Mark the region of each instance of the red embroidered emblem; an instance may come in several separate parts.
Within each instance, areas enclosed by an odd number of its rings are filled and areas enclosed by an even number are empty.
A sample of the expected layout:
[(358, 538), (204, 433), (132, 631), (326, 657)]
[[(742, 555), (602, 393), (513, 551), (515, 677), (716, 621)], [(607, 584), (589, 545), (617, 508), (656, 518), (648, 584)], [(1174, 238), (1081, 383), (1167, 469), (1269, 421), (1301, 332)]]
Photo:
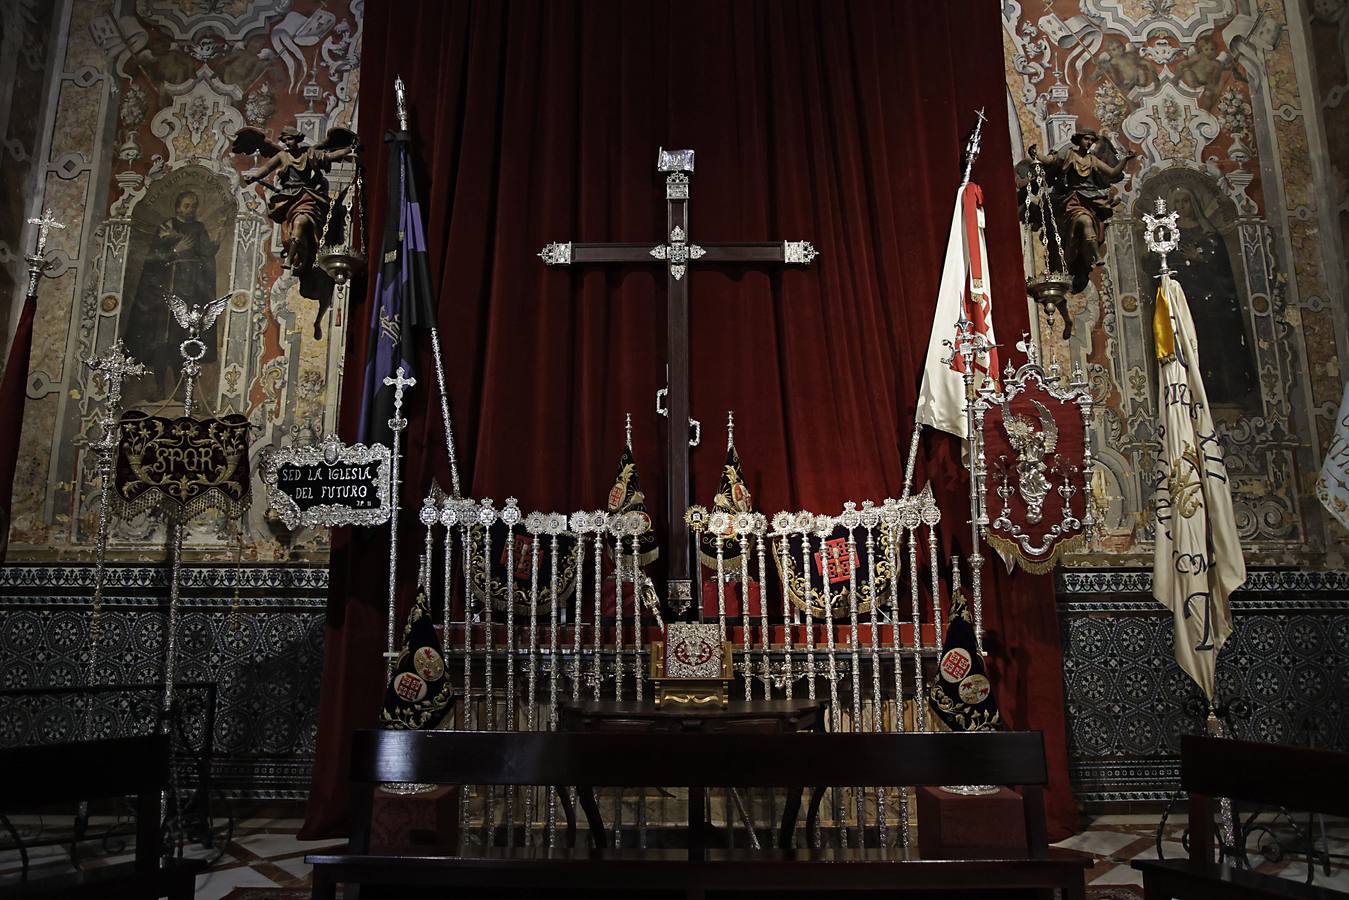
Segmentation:
[(852, 572), (851, 555), (845, 538), (840, 537), (823, 542), (822, 552), (815, 553), (816, 566), (829, 580), (831, 584), (848, 581)]

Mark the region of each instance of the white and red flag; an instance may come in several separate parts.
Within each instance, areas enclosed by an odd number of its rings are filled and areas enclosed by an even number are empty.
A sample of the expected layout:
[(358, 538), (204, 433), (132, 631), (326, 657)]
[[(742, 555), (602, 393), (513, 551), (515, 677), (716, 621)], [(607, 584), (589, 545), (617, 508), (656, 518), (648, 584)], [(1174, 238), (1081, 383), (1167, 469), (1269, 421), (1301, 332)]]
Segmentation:
[(967, 439), (965, 404), (964, 360), (953, 350), (958, 334), (958, 323), (965, 317), (973, 323), (974, 331), (986, 339), (989, 349), (974, 356), (974, 387), (978, 391), (986, 377), (998, 381), (998, 362), (994, 336), (984, 228), (983, 194), (978, 185), (968, 182), (958, 190), (937, 299), (934, 319), (917, 406), (916, 422)]

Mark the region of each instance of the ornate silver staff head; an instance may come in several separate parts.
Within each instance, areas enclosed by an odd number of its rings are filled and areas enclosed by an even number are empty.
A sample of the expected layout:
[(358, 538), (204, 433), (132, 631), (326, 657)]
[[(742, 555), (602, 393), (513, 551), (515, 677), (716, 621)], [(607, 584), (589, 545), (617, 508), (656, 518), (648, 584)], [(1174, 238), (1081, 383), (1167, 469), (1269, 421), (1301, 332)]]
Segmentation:
[(545, 529), (548, 534), (555, 537), (565, 532), (567, 528), (567, 515), (554, 512), (548, 514)]
[(438, 523), (440, 518), (436, 500), (433, 494), (429, 493), (422, 501), (422, 506), (419, 513), (419, 520), (425, 527), (429, 528), (433, 525)]
[(401, 131), (408, 131), (409, 121), (405, 83), (399, 74), (395, 76), (394, 87), (397, 120)]
[(525, 518), (525, 529), (532, 535), (536, 536), (545, 531), (547, 523), (544, 514), (536, 511), (528, 514)]
[(1169, 267), (1167, 258), (1168, 254), (1176, 249), (1179, 243), (1178, 213), (1174, 211), (1167, 213), (1165, 200), (1159, 196), (1156, 201), (1156, 216), (1143, 213), (1145, 225), (1145, 243), (1150, 251), (1159, 254), (1161, 261), (1159, 277), (1170, 274), (1174, 271)]
[(569, 518), (569, 525), (572, 532), (579, 535), (588, 534), (591, 530), (592, 519), (588, 512), (578, 511), (571, 514)]
[(815, 525), (815, 518), (814, 514), (807, 511), (803, 510), (797, 512), (793, 518), (793, 529), (803, 534), (809, 534), (813, 529)]
[(846, 529), (851, 532), (861, 524), (862, 518), (862, 514), (858, 511), (856, 502), (852, 501), (847, 501), (844, 505), (844, 510), (838, 519), (839, 523)]
[(724, 538), (733, 536), (731, 532), (731, 517), (723, 511), (716, 511), (711, 514), (708, 520), (708, 529), (714, 536)]
[(509, 528), (513, 528), (520, 520), (521, 514), (517, 504), (517, 499), (513, 497), (508, 497), (500, 514), (501, 521)]
[(773, 516), (772, 523), (773, 532), (774, 536), (784, 537), (794, 529), (794, 520), (792, 514), (785, 511), (780, 511)]
[(646, 518), (637, 512), (629, 512), (623, 516), (623, 529), (626, 534), (631, 537), (635, 537), (644, 533), (647, 529)]
[(935, 499), (929, 482), (918, 496), (918, 513), (923, 524), (934, 528), (941, 520), (941, 511)]
[(901, 519), (901, 514), (899, 502), (893, 498), (886, 498), (883, 503), (879, 513), (880, 522), (889, 530), (893, 531), (900, 523)]
[(452, 497), (447, 497), (441, 502), (440, 519), (440, 524), (448, 528), (458, 524), (458, 500)]
[(898, 501), (900, 523), (907, 530), (912, 531), (916, 529), (922, 521), (917, 498), (911, 497)]
[(498, 515), (490, 498), (485, 498), (481, 500), (480, 507), (477, 512), (477, 522), (485, 527), (489, 527), (497, 521)]
[(590, 530), (595, 533), (601, 534), (607, 530), (609, 517), (609, 513), (604, 510), (596, 510), (590, 513)]
[(875, 529), (880, 521), (880, 513), (871, 500), (862, 501), (862, 509), (860, 514), (862, 526), (869, 531)]
[(740, 512), (733, 516), (731, 522), (731, 526), (735, 533), (739, 535), (751, 535), (757, 532), (756, 526), (755, 516), (747, 512)]
[(811, 529), (816, 536), (822, 539), (827, 537), (832, 534), (837, 524), (837, 520), (833, 517), (825, 515), (819, 515), (814, 518)]
[(692, 531), (699, 534), (708, 528), (708, 513), (705, 507), (698, 505), (692, 505), (687, 509), (684, 517), (687, 527)]

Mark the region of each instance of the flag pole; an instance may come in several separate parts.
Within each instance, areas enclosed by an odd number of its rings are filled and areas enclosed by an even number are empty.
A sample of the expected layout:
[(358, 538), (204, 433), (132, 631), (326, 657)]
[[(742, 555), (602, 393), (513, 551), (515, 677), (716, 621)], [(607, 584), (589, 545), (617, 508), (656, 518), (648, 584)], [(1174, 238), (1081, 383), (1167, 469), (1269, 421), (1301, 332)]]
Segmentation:
[[(982, 128), (986, 119), (985, 108), (981, 107), (976, 112), (977, 119), (976, 126), (966, 144), (962, 177), (958, 190), (969, 184), (974, 163), (981, 149)], [(914, 471), (917, 452), (924, 424), (915, 420), (905, 467), (905, 478), (901, 500), (908, 500), (912, 492)]]
[[(462, 495), (454, 436), (450, 414), (445, 379), (443, 359), (437, 323), (433, 321), (429, 327), (437, 383), (439, 403), (445, 436), (452, 487), (452, 496), (459, 499)], [(400, 75), (396, 75), (394, 83), (396, 108), (399, 130), (405, 133), (409, 131), (409, 119), (405, 83)]]

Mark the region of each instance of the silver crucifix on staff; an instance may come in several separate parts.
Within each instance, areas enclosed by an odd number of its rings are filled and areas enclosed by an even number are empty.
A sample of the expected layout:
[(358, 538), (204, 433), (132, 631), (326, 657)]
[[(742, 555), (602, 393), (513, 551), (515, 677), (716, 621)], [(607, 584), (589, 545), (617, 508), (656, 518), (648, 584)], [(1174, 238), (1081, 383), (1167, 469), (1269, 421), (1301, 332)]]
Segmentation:
[[(400, 488), (399, 478), (400, 468), (401, 433), (409, 422), (402, 416), (403, 395), (405, 390), (416, 385), (416, 378), (407, 375), (403, 366), (398, 366), (395, 376), (383, 378), (383, 383), (394, 388), (394, 414), (387, 422), (392, 433), (392, 439), (390, 496), (391, 500), (388, 594), (386, 630), (386, 682), (392, 675), (396, 655), (394, 643), (398, 523)], [(466, 568), (465, 577), (469, 574)]]
[(28, 267), (29, 280), (26, 296), (35, 300), (40, 279), (50, 266), (50, 262), (45, 258), (46, 247), (52, 228), (64, 230), (66, 226), (55, 219), (52, 209), (47, 208), (41, 217), (27, 219), (27, 223), (39, 226), (34, 251), (24, 257)]

